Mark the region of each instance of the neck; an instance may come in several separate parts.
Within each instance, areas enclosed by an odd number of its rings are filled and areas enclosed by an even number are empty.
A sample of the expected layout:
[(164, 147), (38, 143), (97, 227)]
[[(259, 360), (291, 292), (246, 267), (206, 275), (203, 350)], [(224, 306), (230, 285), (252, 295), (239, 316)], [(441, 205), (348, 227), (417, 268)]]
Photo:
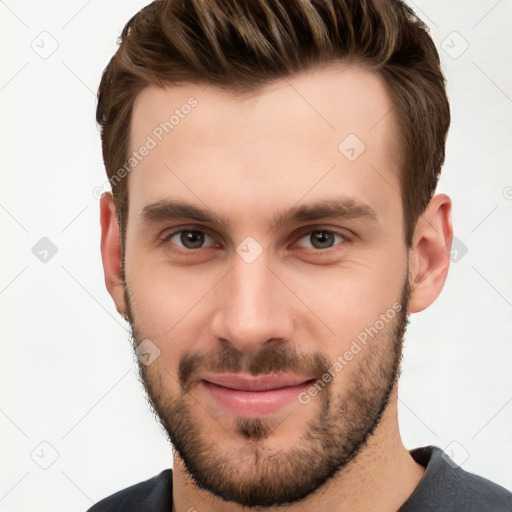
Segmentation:
[[(286, 511), (295, 512), (307, 510), (323, 510), (360, 512), (370, 510), (377, 512), (395, 512), (407, 500), (423, 477), (425, 469), (416, 463), (402, 443), (398, 426), (397, 401), (397, 386), (395, 386), (381, 421), (372, 436), (354, 459), (333, 478), (317, 491), (299, 503), (288, 505)], [(228, 512), (242, 512), (245, 508), (233, 502), (227, 503), (208, 492), (197, 487), (185, 467), (180, 457), (175, 451), (173, 459), (173, 512), (185, 512), (195, 509), (204, 512), (214, 512), (221, 510)], [(269, 507), (257, 511), (282, 512), (282, 507)]]

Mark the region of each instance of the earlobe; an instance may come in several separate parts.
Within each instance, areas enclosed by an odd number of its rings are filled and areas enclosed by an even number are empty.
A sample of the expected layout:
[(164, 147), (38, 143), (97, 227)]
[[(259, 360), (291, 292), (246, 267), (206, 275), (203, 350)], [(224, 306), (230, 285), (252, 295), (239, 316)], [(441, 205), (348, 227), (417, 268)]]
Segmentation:
[(412, 291), (409, 306), (409, 313), (420, 312), (430, 306), (440, 294), (445, 283), (449, 268), (450, 262), (449, 258), (453, 236), (453, 231), (451, 215), (451, 200), (446, 194), (438, 194), (432, 198), (424, 213), (420, 218), (416, 227), (409, 255), (409, 275)]
[(111, 192), (108, 192), (103, 194), (100, 200), (101, 245), (101, 250), (106, 286), (115, 303), (117, 311), (126, 319), (126, 306), (124, 296), (124, 285), (122, 277), (122, 258), (121, 239), (115, 205)]

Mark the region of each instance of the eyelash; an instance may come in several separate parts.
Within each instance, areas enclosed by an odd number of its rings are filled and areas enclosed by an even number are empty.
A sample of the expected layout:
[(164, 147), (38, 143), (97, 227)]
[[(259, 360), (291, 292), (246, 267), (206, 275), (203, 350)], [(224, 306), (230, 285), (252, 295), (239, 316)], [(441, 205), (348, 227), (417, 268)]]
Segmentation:
[[(342, 242), (339, 243), (325, 249), (305, 248), (307, 252), (313, 252), (317, 254), (324, 253), (329, 253), (350, 240), (348, 236), (343, 232), (333, 229), (327, 229), (320, 227), (313, 229), (309, 226), (306, 231), (301, 231), (298, 236), (294, 238), (293, 245), (306, 236), (316, 232), (320, 232), (333, 234), (342, 238)], [(178, 235), (184, 232), (197, 232), (202, 233), (213, 239), (213, 237), (207, 232), (201, 229), (189, 228), (182, 228), (166, 235), (162, 239), (162, 243), (172, 245), (176, 245), (170, 242), (175, 235)], [(181, 249), (172, 249), (173, 252), (185, 254), (190, 254), (198, 251), (201, 249), (206, 249), (214, 247), (212, 246), (208, 247), (202, 247), (195, 249), (179, 248)]]

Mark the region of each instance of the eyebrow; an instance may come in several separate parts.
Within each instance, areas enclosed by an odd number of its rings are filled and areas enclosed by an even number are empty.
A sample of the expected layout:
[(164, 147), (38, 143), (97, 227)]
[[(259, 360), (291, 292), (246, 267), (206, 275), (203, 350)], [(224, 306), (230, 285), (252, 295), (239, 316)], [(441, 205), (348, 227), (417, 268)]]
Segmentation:
[[(273, 217), (270, 230), (275, 230), (287, 224), (318, 220), (324, 218), (350, 219), (363, 218), (374, 223), (378, 222), (377, 212), (369, 205), (353, 198), (346, 198), (342, 197), (296, 206), (284, 211), (276, 213)], [(200, 222), (216, 224), (227, 228), (231, 228), (231, 222), (225, 217), (216, 213), (209, 209), (201, 207), (179, 200), (166, 199), (145, 206), (142, 211), (141, 217), (146, 224), (179, 219), (190, 219)]]

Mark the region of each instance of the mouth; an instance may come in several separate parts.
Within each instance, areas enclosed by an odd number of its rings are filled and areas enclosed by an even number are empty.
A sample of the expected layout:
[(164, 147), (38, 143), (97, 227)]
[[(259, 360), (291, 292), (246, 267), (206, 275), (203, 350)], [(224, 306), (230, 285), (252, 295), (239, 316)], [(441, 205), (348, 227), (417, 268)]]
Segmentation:
[(213, 398), (217, 405), (231, 413), (240, 416), (256, 416), (276, 413), (286, 405), (297, 399), (298, 395), (309, 387), (314, 380), (308, 377), (285, 374), (262, 375), (258, 376), (221, 373), (215, 374), (203, 374), (200, 383), (207, 393)]

